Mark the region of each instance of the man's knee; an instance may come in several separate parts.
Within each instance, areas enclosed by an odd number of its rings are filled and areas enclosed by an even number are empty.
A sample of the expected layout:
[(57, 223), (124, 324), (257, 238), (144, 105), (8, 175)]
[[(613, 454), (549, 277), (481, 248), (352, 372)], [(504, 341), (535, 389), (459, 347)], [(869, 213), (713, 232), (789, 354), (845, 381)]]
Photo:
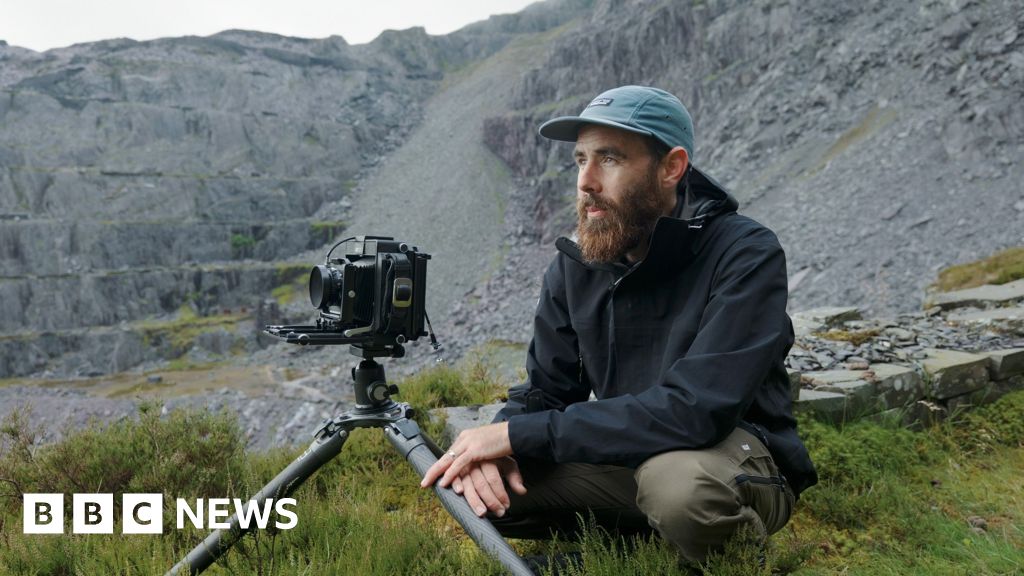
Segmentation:
[(736, 484), (737, 466), (730, 458), (712, 449), (699, 451), (679, 451), (662, 454), (649, 459), (637, 469), (636, 476), (638, 486), (637, 505), (662, 537), (675, 545), (686, 560), (701, 562), (711, 550), (720, 548), (726, 540), (745, 527), (756, 537), (764, 539), (767, 535), (765, 523), (757, 512), (744, 499)]
[(715, 471), (700, 451), (682, 451), (667, 453), (651, 458), (638, 468), (636, 476), (638, 486), (637, 505), (648, 517), (653, 528), (673, 533), (684, 534), (703, 530), (715, 525), (721, 517), (734, 515), (741, 507), (737, 492), (729, 485), (728, 476)]

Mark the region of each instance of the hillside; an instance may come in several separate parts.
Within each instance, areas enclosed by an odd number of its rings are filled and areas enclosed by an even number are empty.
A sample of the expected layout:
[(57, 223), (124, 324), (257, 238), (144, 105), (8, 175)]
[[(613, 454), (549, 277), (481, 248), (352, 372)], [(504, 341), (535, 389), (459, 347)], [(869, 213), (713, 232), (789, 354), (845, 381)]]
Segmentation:
[[(348, 45), (341, 37), (307, 40), (244, 31), (142, 42), (111, 40), (38, 53), (0, 44), (0, 378), (19, 387), (13, 396), (56, 407), (82, 395), (83, 414), (123, 414), (138, 394), (178, 397), (180, 402), (232, 406), (258, 424), (270, 413), (286, 419), (293, 432), (345, 403), (347, 350), (287, 348), (258, 335), (263, 323), (309, 320), (303, 277), (333, 239), (356, 234), (393, 234), (432, 254), (428, 308), (450, 361), (478, 353), (495, 356), (511, 371), (521, 362), (542, 273), (553, 253), (553, 239), (571, 231), (574, 174), (566, 146), (540, 140), (535, 127), (552, 116), (577, 113), (598, 91), (624, 83), (655, 84), (679, 94), (697, 122), (696, 163), (731, 188), (745, 213), (776, 229), (788, 253), (792, 312), (823, 305), (857, 306), (870, 317), (890, 318), (920, 309), (922, 291), (939, 269), (1024, 243), (1024, 192), (1020, 187), (1024, 141), (1024, 15), (1011, 0), (892, 3), (684, 1), (551, 0), (438, 37), (417, 29), (387, 32), (367, 45)], [(428, 346), (417, 344), (394, 372), (411, 372), (432, 361)], [(272, 444), (293, 433), (278, 433), (263, 440)]]

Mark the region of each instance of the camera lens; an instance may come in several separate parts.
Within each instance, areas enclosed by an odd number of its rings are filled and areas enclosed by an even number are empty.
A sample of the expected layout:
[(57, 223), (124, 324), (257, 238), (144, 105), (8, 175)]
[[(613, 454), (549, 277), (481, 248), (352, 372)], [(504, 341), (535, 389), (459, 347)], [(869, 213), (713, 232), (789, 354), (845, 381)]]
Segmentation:
[(331, 304), (336, 302), (334, 275), (332, 270), (326, 266), (318, 265), (313, 268), (310, 274), (309, 285), (310, 300), (313, 306), (319, 309), (327, 309)]

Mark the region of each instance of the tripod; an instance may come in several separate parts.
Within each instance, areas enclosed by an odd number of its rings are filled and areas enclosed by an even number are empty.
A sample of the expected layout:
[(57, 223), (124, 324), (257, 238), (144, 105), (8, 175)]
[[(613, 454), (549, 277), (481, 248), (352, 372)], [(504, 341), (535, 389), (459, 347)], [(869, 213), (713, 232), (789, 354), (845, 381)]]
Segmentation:
[[(314, 441), (303, 453), (250, 499), (261, 507), (268, 498), (276, 500), (290, 495), (321, 467), (340, 453), (351, 431), (357, 428), (381, 428), (394, 449), (406, 458), (421, 478), (437, 460), (438, 449), (413, 420), (414, 411), (407, 403), (395, 403), (389, 396), (398, 392), (397, 386), (386, 383), (384, 367), (375, 361), (375, 357), (400, 356), (403, 351), (399, 345), (386, 348), (352, 346), (352, 353), (363, 358), (352, 373), (357, 404), (355, 408), (323, 423), (314, 435)], [(533, 572), (506, 542), (490, 522), (475, 515), (465, 498), (448, 488), (435, 487), (435, 491), (445, 508), (460, 524), (479, 547), (496, 559), (514, 576), (532, 576)], [(164, 576), (198, 575), (230, 549), (251, 528), (241, 528), (236, 514), (229, 519), (230, 528), (216, 530), (167, 572)]]

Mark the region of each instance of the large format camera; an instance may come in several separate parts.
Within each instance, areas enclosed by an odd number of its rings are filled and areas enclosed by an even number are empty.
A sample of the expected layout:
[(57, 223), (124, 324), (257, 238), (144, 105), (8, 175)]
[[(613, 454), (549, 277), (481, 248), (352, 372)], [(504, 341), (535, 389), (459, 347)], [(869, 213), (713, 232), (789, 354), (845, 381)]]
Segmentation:
[[(398, 357), (404, 354), (401, 344), (424, 336), (426, 268), (430, 256), (403, 242), (395, 241), (392, 237), (372, 236), (358, 236), (341, 241), (328, 252), (324, 264), (313, 267), (309, 279), (310, 302), (319, 311), (315, 325), (266, 326), (266, 331), (291, 343), (319, 345), (351, 344), (365, 351), (375, 351), (382, 355)], [(331, 254), (341, 245), (345, 256), (332, 258)]]

